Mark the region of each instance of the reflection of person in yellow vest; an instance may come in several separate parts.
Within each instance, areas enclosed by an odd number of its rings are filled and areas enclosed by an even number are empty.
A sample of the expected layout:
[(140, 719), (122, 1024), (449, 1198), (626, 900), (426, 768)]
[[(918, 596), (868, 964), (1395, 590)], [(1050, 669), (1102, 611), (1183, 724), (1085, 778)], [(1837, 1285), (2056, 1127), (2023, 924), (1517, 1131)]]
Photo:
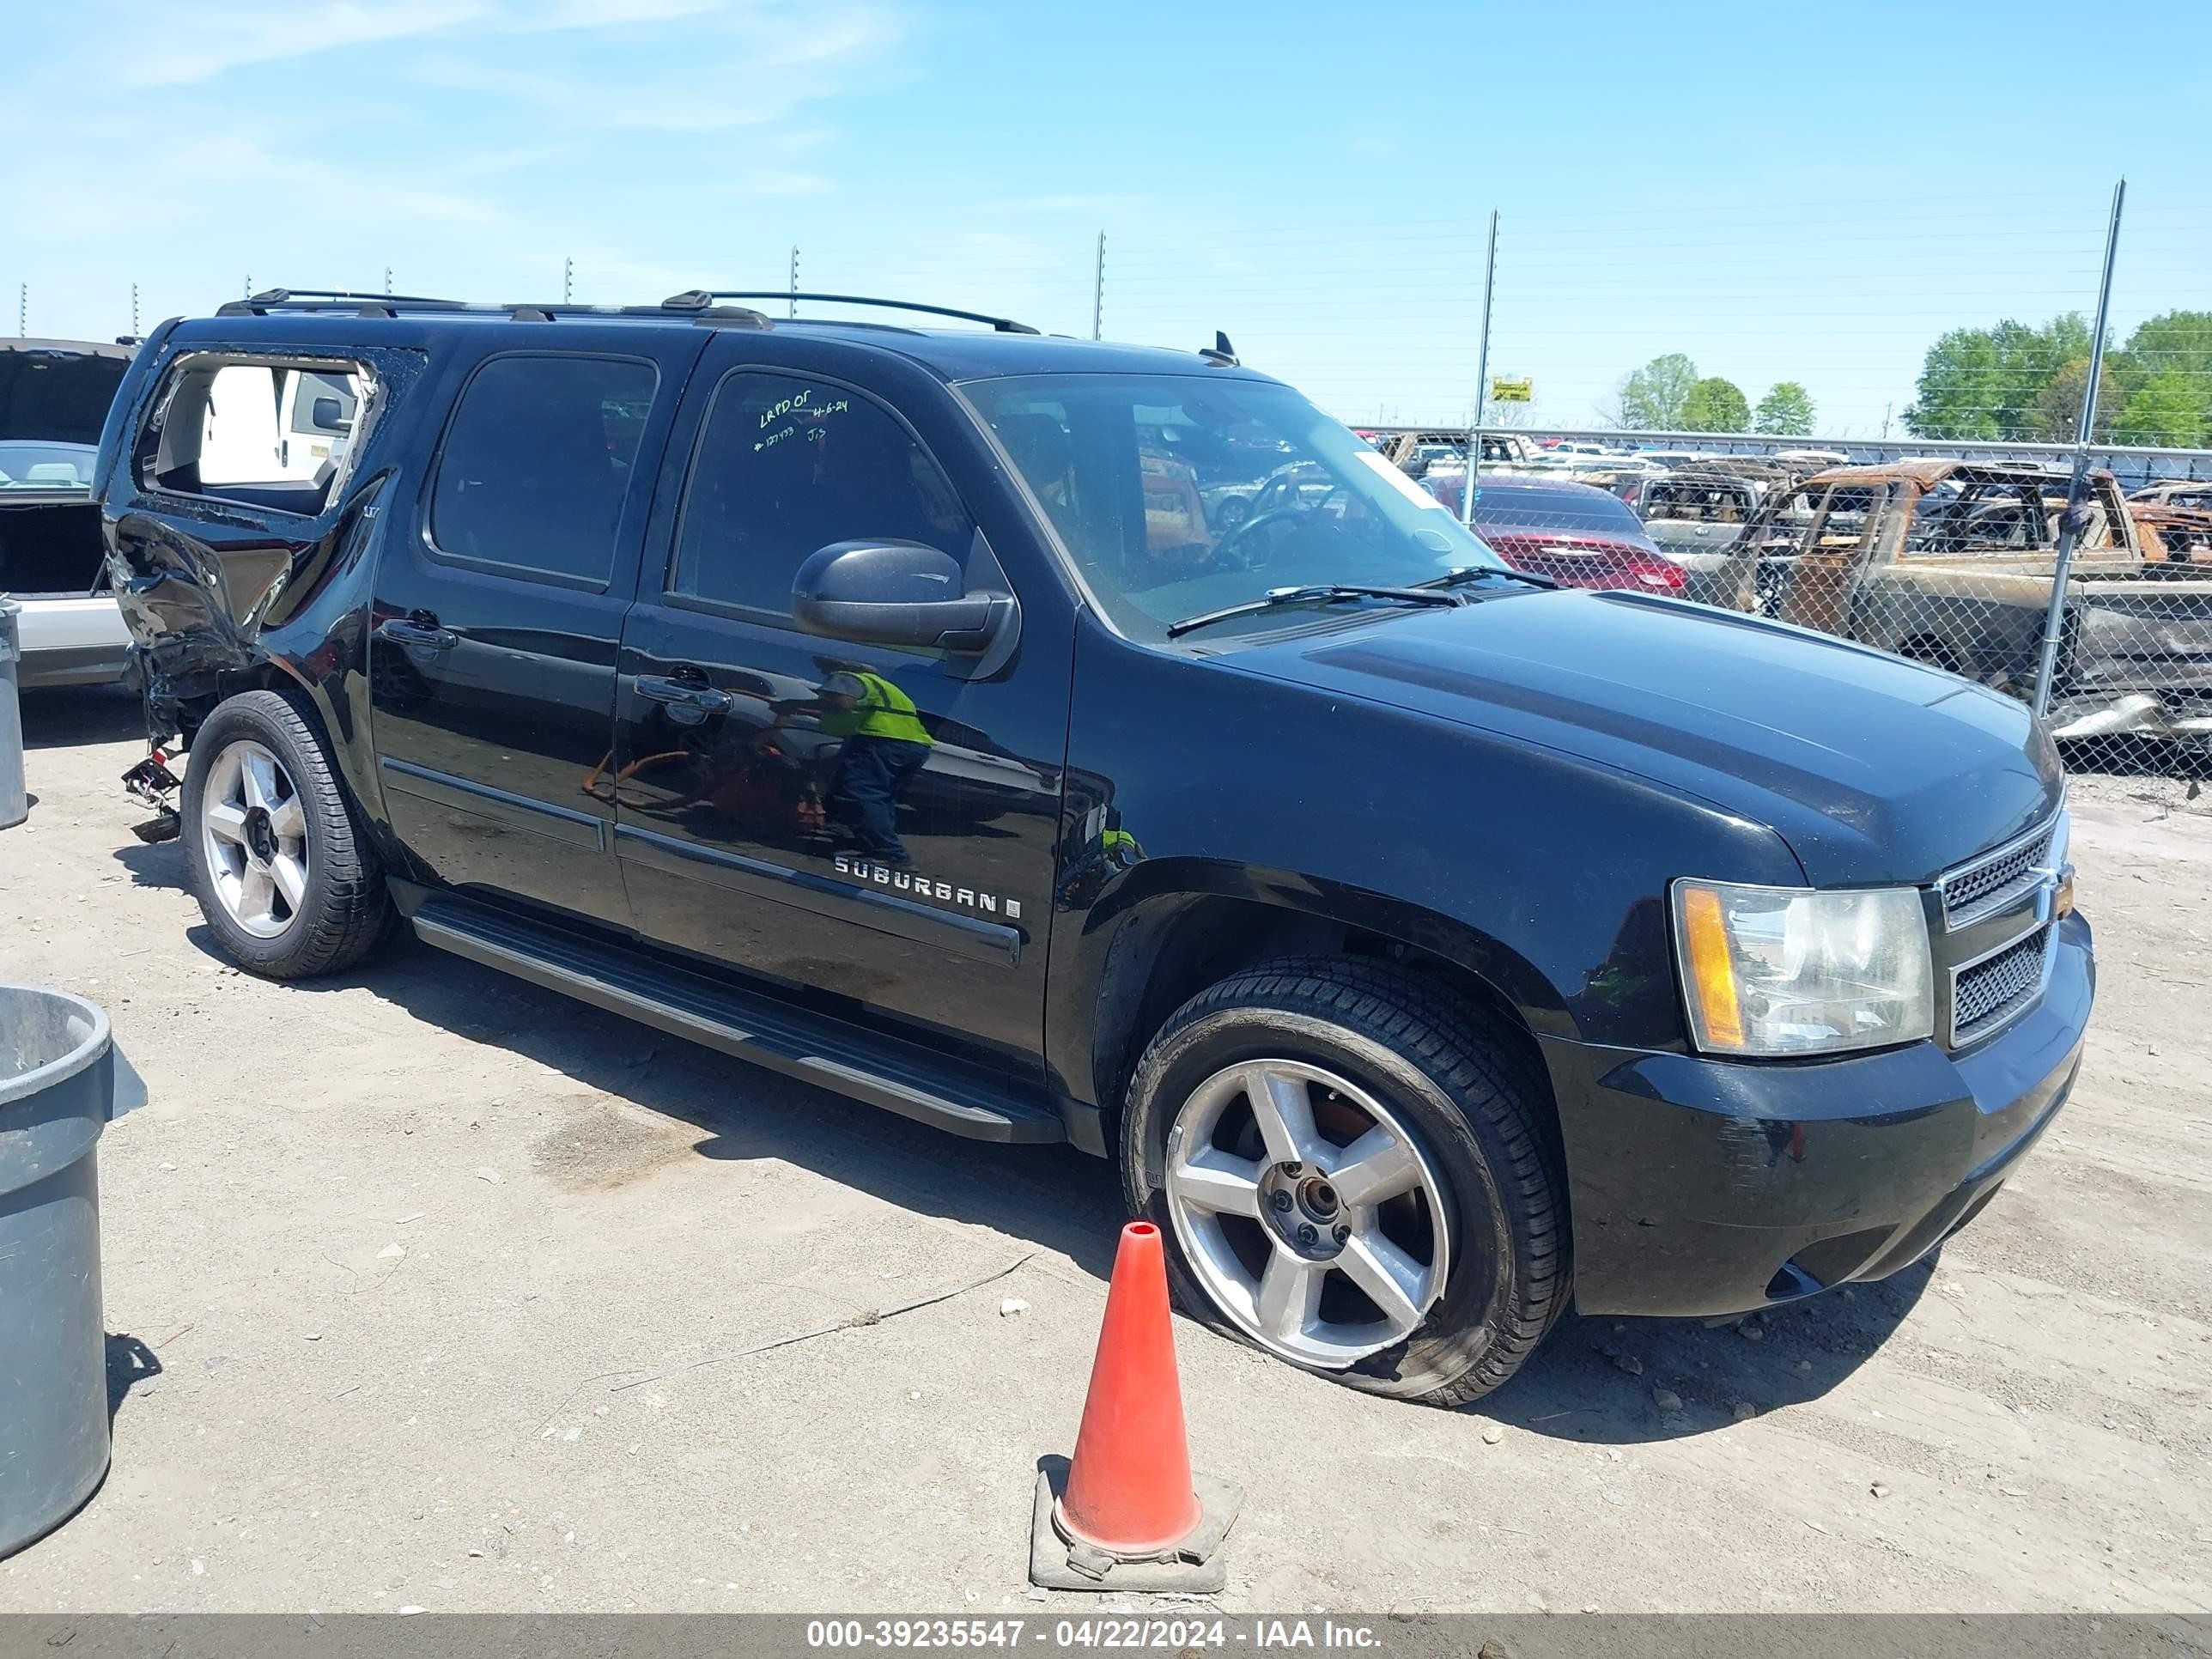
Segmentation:
[(843, 820), (866, 853), (888, 865), (905, 865), (913, 861), (896, 831), (896, 801), (908, 780), (927, 763), (933, 743), (910, 698), (889, 679), (861, 669), (842, 666), (822, 685), (817, 728), (825, 734), (843, 738), (830, 801), (833, 815)]

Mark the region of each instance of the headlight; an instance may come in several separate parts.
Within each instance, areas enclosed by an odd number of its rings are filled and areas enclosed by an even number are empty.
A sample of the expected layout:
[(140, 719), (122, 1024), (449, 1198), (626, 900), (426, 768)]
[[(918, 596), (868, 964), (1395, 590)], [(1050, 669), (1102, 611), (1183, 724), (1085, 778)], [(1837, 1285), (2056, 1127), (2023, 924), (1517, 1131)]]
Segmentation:
[(1934, 1031), (1932, 975), (1927, 925), (1919, 891), (1910, 888), (1837, 891), (1753, 886), (1683, 878), (1672, 885), (1674, 915), (1692, 1036), (1697, 1048), (1708, 1053), (1756, 1056), (1814, 1054), (1888, 1045), (1928, 1037)]

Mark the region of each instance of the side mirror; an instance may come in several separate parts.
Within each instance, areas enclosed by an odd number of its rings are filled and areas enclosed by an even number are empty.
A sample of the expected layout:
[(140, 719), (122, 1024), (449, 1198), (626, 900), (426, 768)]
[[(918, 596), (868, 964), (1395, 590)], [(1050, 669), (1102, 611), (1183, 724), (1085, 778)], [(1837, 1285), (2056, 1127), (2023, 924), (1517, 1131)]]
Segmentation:
[(325, 396), (313, 399), (310, 418), (312, 426), (319, 431), (337, 434), (350, 433), (352, 422), (343, 416), (342, 403), (337, 398)]
[(859, 642), (940, 648), (959, 654), (985, 653), (1012, 620), (1016, 605), (1011, 594), (987, 592), (968, 594), (961, 566), (949, 555), (919, 543), (893, 540), (858, 540), (830, 544), (808, 557), (794, 576), (792, 613), (799, 629), (808, 633)]

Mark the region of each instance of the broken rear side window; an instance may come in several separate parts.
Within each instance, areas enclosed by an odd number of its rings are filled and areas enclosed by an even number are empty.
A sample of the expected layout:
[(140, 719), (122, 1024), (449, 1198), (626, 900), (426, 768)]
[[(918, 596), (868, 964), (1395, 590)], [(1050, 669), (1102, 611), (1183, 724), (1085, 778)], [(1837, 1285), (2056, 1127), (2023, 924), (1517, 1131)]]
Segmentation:
[(368, 398), (372, 378), (359, 363), (198, 352), (172, 363), (134, 460), (140, 487), (216, 499), (310, 517), (322, 511), (347, 467), (356, 422)]

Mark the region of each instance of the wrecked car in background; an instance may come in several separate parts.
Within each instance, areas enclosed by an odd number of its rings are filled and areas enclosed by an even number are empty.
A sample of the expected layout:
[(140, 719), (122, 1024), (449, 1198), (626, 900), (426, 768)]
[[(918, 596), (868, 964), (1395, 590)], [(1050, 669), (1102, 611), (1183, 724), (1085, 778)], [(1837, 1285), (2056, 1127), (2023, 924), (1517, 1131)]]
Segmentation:
[[(1628, 506), (1605, 490), (1558, 477), (1551, 478), (1479, 472), (1471, 528), (1512, 568), (1544, 576), (1562, 586), (1650, 592), (1679, 597), (1684, 586), (1683, 571), (1651, 544)], [(1425, 486), (1455, 516), (1461, 516), (1464, 472), (1431, 476)]]
[(2212, 512), (2212, 480), (2167, 480), (2152, 484), (2131, 493), (2129, 498), (2132, 503)]
[[(1455, 429), (1412, 430), (1374, 434), (1370, 441), (1395, 465), (1412, 477), (1424, 477), (1431, 465), (1463, 471), (1468, 445), (1466, 428)], [(1525, 464), (1545, 459), (1545, 452), (1532, 441), (1516, 433), (1485, 432), (1481, 436), (1481, 461), (1485, 467), (1494, 464)]]
[(1730, 605), (1731, 551), (1767, 496), (1801, 480), (1808, 471), (1759, 458), (1710, 458), (1639, 482), (1630, 502), (1644, 522), (1645, 534), (1663, 556), (1683, 568), (1685, 574), (1683, 597), (1707, 604)]
[[(2028, 699), (2033, 694), (2069, 483), (2064, 471), (2033, 466), (1929, 460), (1828, 470), (1768, 499), (1732, 548), (1723, 586), (1729, 605), (1879, 647)], [(2109, 471), (2088, 477), (2053, 680), (2050, 727), (2061, 738), (2129, 733), (2193, 739), (2212, 734), (2212, 567), (2174, 556), (2161, 537), (2152, 544)]]
[(0, 594), (20, 602), (18, 682), (25, 688), (107, 683), (124, 678), (131, 638), (109, 586), (99, 512), (91, 494), (96, 447), (112, 396), (134, 353), (129, 345), (46, 339), (0, 341)]

